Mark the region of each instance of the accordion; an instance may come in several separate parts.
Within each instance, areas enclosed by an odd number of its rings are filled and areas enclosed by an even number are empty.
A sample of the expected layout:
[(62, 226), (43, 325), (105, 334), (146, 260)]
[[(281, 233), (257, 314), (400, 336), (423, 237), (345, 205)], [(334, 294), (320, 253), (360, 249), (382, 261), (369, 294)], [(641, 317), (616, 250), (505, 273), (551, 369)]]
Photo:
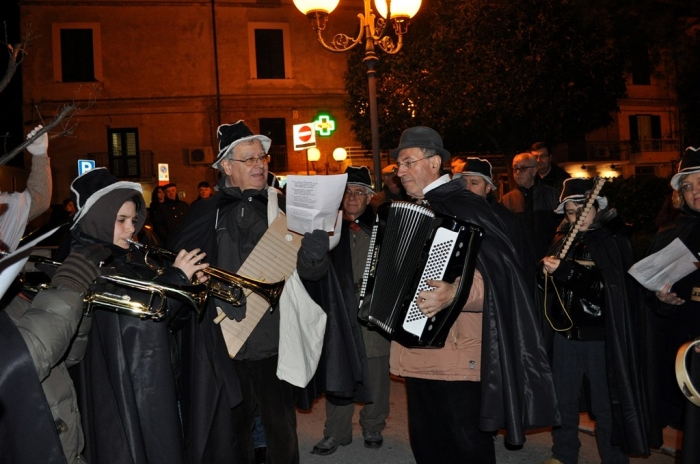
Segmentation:
[[(422, 206), (407, 202), (393, 202), (389, 208), (384, 230), (378, 232), (379, 221), (375, 224), (361, 291), (361, 300), (369, 288), (373, 287), (368, 319), (370, 324), (376, 326), (395, 340), (407, 347), (439, 348), (444, 346), (449, 330), (459, 315), (469, 296), (476, 263), (476, 258), (483, 233), (481, 228), (451, 216), (440, 214)], [(426, 283), (427, 279), (442, 280), (453, 283), (457, 277), (462, 277), (456, 295), (451, 305), (429, 319), (417, 308), (416, 301), (419, 292), (432, 289)], [(381, 243), (376, 239), (381, 236)]]

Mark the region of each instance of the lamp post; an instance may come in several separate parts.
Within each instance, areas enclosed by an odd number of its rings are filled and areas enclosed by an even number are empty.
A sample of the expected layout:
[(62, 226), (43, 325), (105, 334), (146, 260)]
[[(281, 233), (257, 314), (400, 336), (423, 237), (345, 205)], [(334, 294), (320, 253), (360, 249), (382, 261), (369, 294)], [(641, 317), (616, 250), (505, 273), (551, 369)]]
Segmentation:
[[(342, 162), (347, 158), (347, 153), (345, 149), (341, 147), (334, 149), (332, 156), (334, 160), (339, 164), (337, 165), (332, 165), (326, 161), (325, 166), (326, 176), (331, 172), (338, 172), (342, 166)], [(314, 171), (318, 171), (316, 164), (320, 159), (321, 153), (319, 149), (315, 147), (307, 149), (307, 160), (311, 162), (313, 167)]]
[[(325, 49), (334, 52), (346, 52), (365, 40), (365, 55), (363, 61), (367, 67), (372, 147), (374, 166), (375, 189), (381, 189), (381, 165), (379, 153), (379, 136), (376, 91), (376, 66), (379, 59), (375, 52), (376, 45), (386, 53), (391, 54), (399, 53), (403, 45), (403, 36), (407, 31), (410, 20), (418, 11), (422, 0), (375, 0), (375, 6), (380, 17), (376, 16), (370, 5), (370, 0), (364, 0), (364, 13), (358, 14), (360, 25), (358, 34), (355, 38), (342, 34), (336, 34), (330, 43), (326, 43), (322, 36), (324, 30), (330, 14), (336, 7), (340, 0), (293, 0), (296, 7), (309, 18), (312, 28), (316, 31), (318, 40)], [(387, 19), (391, 22), (397, 38), (397, 44), (388, 36), (383, 36), (386, 25)]]

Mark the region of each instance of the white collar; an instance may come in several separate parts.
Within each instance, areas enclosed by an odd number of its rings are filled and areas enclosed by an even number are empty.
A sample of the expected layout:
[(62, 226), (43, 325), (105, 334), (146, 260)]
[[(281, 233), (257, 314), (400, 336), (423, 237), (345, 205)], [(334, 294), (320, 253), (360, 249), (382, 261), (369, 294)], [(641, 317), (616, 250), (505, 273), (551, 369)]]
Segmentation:
[(450, 182), (450, 177), (447, 173), (431, 183), (423, 189), (423, 193), (424, 195), (430, 191), (440, 186), (449, 182)]

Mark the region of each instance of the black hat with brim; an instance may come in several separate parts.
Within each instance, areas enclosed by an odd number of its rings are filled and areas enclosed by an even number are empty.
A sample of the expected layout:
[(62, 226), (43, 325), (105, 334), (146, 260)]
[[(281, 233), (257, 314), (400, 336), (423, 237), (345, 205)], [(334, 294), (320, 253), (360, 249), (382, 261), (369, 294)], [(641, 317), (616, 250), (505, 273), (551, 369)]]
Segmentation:
[(440, 135), (434, 129), (423, 126), (417, 126), (404, 130), (402, 133), (399, 146), (391, 151), (391, 157), (396, 159), (401, 151), (408, 148), (422, 148), (435, 150), (440, 155), (443, 162), (450, 158), (450, 153), (443, 146), (443, 141)]
[(215, 162), (212, 167), (218, 169), (220, 162), (230, 154), (236, 145), (246, 141), (256, 139), (260, 141), (263, 147), (264, 152), (268, 154), (271, 144), (271, 139), (263, 135), (255, 134), (247, 127), (243, 120), (240, 120), (232, 124), (224, 124), (219, 126), (217, 132), (217, 138), (219, 142), (219, 153)]

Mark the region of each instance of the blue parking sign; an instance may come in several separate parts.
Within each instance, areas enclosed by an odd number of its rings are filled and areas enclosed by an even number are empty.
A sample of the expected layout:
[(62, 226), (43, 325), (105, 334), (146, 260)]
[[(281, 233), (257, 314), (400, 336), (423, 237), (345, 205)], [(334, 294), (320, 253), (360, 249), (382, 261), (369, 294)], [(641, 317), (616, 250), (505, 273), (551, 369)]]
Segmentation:
[(78, 160), (78, 174), (81, 175), (86, 172), (95, 168), (95, 161), (93, 160)]

